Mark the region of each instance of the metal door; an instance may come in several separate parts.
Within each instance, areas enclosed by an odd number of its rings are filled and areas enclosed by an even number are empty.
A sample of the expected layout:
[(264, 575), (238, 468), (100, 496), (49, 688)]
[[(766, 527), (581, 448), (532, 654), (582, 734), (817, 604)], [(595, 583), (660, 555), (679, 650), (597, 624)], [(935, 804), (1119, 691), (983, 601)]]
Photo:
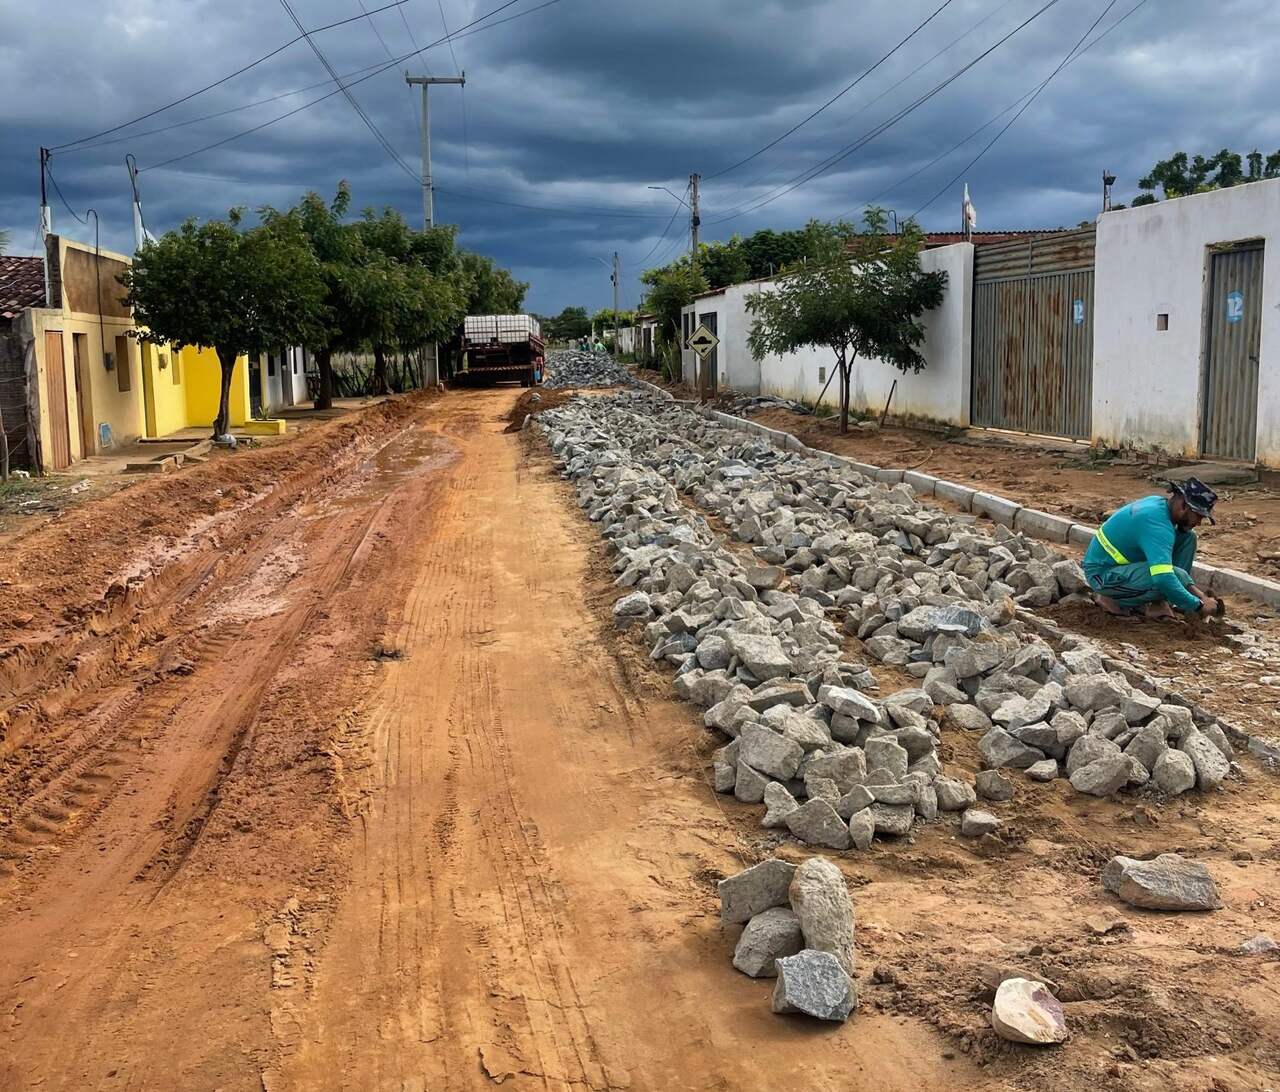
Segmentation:
[(70, 435), (62, 331), (45, 331), (45, 359), (49, 404), (48, 410), (51, 439), (50, 463), (53, 470), (65, 469), (71, 465)]
[(1074, 438), (1089, 438), (1091, 427), (1094, 228), (979, 247), (975, 254), (972, 365), (973, 372), (971, 420), (975, 425)]
[(1264, 248), (1261, 242), (1211, 254), (1208, 284), (1209, 299), (1206, 319), (1202, 440), (1202, 453), (1217, 457), (1253, 461), (1256, 455), (1257, 414), (1263, 265)]
[[(702, 361), (702, 367), (705, 378), (707, 395), (714, 395), (718, 388), (718, 344)], [(700, 315), (697, 323), (705, 326), (712, 333), (718, 335), (717, 325), (718, 313), (713, 312)]]

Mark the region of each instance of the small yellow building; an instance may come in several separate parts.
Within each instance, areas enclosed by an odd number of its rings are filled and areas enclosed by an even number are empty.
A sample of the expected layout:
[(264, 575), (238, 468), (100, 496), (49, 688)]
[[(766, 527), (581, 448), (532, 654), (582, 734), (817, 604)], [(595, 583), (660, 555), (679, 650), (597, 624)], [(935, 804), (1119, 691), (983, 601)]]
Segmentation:
[[(221, 370), (214, 350), (192, 347), (179, 351), (140, 340), (119, 279), (131, 258), (52, 235), (47, 238), (45, 297), (4, 316), (9, 329), (0, 329), (0, 382), (12, 386), (25, 382), (24, 452), (15, 453), (15, 462), (39, 472), (61, 470), (85, 456), (106, 452), (144, 437), (159, 438), (190, 427), (210, 427), (218, 411)], [(243, 427), (251, 421), (248, 363), (243, 356), (236, 362), (230, 393), (230, 424)], [(11, 403), (6, 403), (5, 429), (12, 441), (18, 430)], [(8, 263), (41, 261), (9, 258)]]

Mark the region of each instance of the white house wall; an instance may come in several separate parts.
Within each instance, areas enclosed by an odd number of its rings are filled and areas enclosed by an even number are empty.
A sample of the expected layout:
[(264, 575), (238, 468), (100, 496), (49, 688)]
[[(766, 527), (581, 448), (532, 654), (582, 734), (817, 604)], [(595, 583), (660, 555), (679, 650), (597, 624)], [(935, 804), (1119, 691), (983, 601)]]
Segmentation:
[[(1201, 438), (1203, 346), (1210, 245), (1258, 239), (1265, 240), (1256, 457), (1263, 463), (1280, 466), (1280, 180), (1260, 182), (1105, 214), (1098, 221), (1095, 282), (1093, 414), (1093, 437), (1108, 444), (1194, 456), (1200, 453)], [(1157, 330), (1157, 315), (1168, 314), (1168, 330)]]
[[(856, 359), (852, 371), (851, 407), (879, 413), (896, 378), (898, 382), (891, 409), (893, 413), (967, 426), (970, 408), (973, 246), (963, 243), (921, 252), (921, 266), (925, 271), (944, 270), (949, 276), (942, 304), (923, 316), (926, 335), (921, 351), (929, 365), (919, 375), (905, 375), (880, 360)], [(806, 350), (756, 361), (746, 346), (752, 320), (745, 307), (749, 296), (771, 289), (772, 280), (734, 286), (697, 301), (685, 311), (717, 314), (719, 384), (746, 394), (767, 394), (815, 403), (826, 386), (823, 404), (838, 407), (838, 378), (825, 385), (836, 363), (830, 350)], [(686, 352), (686, 379), (691, 376), (688, 359), (694, 354)]]

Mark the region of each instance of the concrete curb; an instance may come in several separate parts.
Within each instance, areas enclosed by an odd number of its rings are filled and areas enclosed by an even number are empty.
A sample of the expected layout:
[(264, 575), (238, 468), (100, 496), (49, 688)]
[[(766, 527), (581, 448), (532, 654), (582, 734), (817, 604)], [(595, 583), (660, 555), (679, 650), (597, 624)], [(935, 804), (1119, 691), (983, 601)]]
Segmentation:
[[(1086, 545), (1092, 541), (1097, 528), (1050, 513), (1026, 507), (1006, 498), (915, 471), (878, 467), (805, 445), (793, 434), (769, 428), (739, 417), (702, 407), (701, 412), (727, 427), (759, 435), (781, 448), (795, 451), (852, 469), (866, 476), (890, 485), (906, 482), (921, 496), (935, 496), (1020, 533), (1055, 543)], [(1204, 590), (1214, 595), (1240, 595), (1271, 606), (1280, 606), (1280, 583), (1238, 571), (1197, 563), (1193, 569), (1193, 577)], [(669, 393), (642, 381), (637, 381), (670, 399)]]

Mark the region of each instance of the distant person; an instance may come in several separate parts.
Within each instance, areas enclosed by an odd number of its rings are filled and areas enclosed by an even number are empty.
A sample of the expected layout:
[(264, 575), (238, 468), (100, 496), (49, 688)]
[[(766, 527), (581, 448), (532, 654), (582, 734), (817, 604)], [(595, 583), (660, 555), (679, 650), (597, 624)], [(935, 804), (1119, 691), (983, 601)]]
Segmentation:
[(598, 353), (602, 353), (606, 351), (606, 347), (601, 339), (597, 339), (594, 346), (594, 350)]
[(1199, 590), (1190, 576), (1197, 550), (1196, 528), (1206, 517), (1212, 523), (1216, 494), (1195, 477), (1171, 485), (1171, 496), (1152, 495), (1130, 503), (1113, 514), (1096, 533), (1085, 555), (1083, 569), (1100, 607), (1111, 615), (1128, 616), (1140, 613), (1149, 618), (1175, 619), (1174, 609), (1187, 616), (1200, 617), (1223, 613), (1222, 603)]

